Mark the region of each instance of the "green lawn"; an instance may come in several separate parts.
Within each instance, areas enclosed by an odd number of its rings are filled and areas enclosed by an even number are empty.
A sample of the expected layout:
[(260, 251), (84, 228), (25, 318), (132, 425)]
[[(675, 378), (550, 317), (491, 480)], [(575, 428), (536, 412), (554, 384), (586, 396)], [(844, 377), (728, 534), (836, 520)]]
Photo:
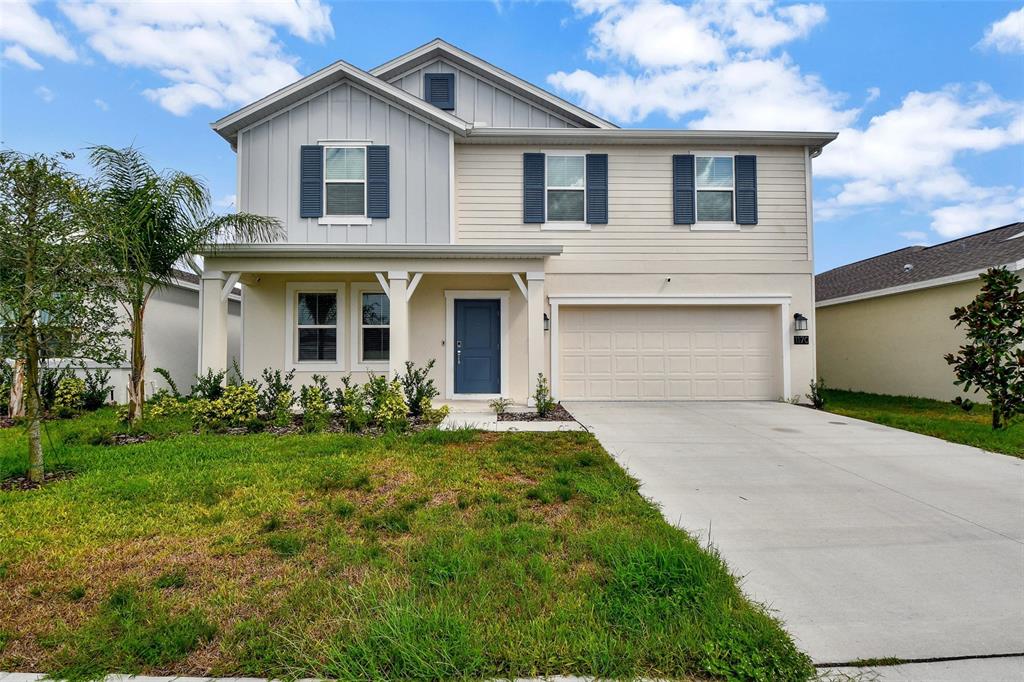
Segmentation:
[(948, 402), (919, 398), (882, 395), (829, 389), (826, 393), (827, 402), (825, 409), (831, 412), (911, 431), (1018, 457), (1024, 457), (1024, 424), (1018, 423), (1006, 429), (995, 431), (991, 428), (991, 409), (986, 405), (976, 405), (969, 413)]
[[(113, 426), (110, 410), (68, 422), (48, 423), (51, 459), (77, 472), (75, 477), (35, 491), (0, 492), (0, 670), (38, 670), (75, 678), (97, 677), (108, 672), (230, 676), (422, 679), (483, 678), (569, 674), (598, 676), (802, 680), (814, 675), (808, 660), (773, 618), (745, 599), (720, 559), (668, 523), (588, 433), (496, 434), (462, 431), (373, 438), (338, 434), (277, 436), (171, 435), (173, 421), (150, 425), (162, 438), (147, 443), (117, 446), (91, 445)], [(22, 470), (24, 434), (18, 429), (0, 430), (0, 478)]]

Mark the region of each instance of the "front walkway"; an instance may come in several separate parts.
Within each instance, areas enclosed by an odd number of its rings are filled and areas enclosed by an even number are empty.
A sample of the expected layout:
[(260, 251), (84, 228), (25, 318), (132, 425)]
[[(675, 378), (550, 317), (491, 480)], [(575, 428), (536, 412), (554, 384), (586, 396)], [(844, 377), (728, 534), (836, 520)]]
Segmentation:
[(661, 504), (667, 518), (717, 546), (750, 595), (773, 606), (801, 647), (818, 663), (838, 663), (868, 658), (896, 657), (910, 659), (1016, 653), (1024, 651), (1024, 461), (903, 431), (783, 403), (574, 403), (566, 406), (642, 484), (641, 492)]

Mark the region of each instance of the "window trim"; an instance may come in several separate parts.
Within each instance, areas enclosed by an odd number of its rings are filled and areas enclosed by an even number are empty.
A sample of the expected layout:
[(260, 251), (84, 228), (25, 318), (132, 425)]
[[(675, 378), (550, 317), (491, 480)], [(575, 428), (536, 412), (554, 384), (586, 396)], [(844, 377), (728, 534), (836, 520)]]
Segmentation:
[[(362, 307), (361, 298), (364, 293), (386, 293), (378, 282), (366, 282), (355, 282), (351, 284), (350, 304), (351, 316), (351, 367), (353, 371), (377, 372), (390, 370), (390, 358), (386, 361), (363, 361), (361, 357), (362, 335)], [(382, 328), (383, 326), (371, 325), (372, 328)], [(392, 327), (389, 320), (388, 328)]]
[[(288, 370), (294, 369), (299, 372), (344, 371), (345, 345), (343, 320), (345, 313), (345, 282), (312, 282), (298, 281), (286, 283), (285, 348), (285, 358), (284, 367)], [(337, 345), (335, 361), (298, 361), (298, 337), (297, 302), (299, 293), (336, 293), (338, 304), (336, 330)], [(322, 329), (328, 326), (317, 326)]]
[[(318, 219), (319, 225), (371, 225), (373, 219), (366, 216), (368, 208), (368, 189), (367, 148), (373, 142), (365, 140), (337, 141), (321, 141), (317, 142), (323, 148), (322, 155), (322, 205), (321, 210), (322, 216)], [(342, 184), (352, 184), (358, 181), (348, 180), (328, 180), (326, 166), (328, 150), (338, 148), (362, 148), (364, 152), (364, 163), (363, 168), (364, 176), (362, 181), (364, 189), (363, 206), (364, 210), (362, 216), (354, 215), (349, 216), (339, 215), (327, 215), (327, 183)]]
[[(736, 222), (735, 158), (739, 152), (730, 152), (713, 150), (688, 152), (694, 156), (694, 211), (695, 221), (689, 228), (695, 231), (739, 231), (743, 227)], [(733, 168), (731, 185), (728, 190), (731, 194), (732, 208), (732, 221), (701, 221), (698, 206), (697, 196), (702, 190), (699, 185), (697, 170), (697, 159), (702, 158), (713, 158), (716, 157), (727, 157), (732, 160)], [(704, 191), (726, 191), (726, 188), (705, 188)]]
[[(545, 222), (540, 225), (540, 230), (551, 231), (588, 231), (592, 228), (586, 221), (587, 186), (586, 156), (591, 152), (587, 150), (569, 150), (558, 149), (554, 150), (541, 150), (545, 157), (544, 162), (545, 177), (544, 198)], [(548, 205), (548, 194), (550, 190), (561, 191), (583, 191), (583, 219), (579, 221), (558, 221), (549, 219)], [(583, 188), (565, 187), (552, 187), (548, 184), (550, 175), (548, 171), (550, 158), (559, 156), (564, 157), (578, 156), (583, 160)]]

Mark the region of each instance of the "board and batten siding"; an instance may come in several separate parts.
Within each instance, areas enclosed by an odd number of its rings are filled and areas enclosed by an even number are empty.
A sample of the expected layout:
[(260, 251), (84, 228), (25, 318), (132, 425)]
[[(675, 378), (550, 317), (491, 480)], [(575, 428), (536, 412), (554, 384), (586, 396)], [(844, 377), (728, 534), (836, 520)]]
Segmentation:
[[(341, 82), (290, 108), (240, 132), (237, 145), (239, 182), (239, 210), (278, 218), (286, 230), (286, 241), (297, 243), (360, 243), (383, 244), (450, 243), (450, 133), (382, 100), (347, 82)], [(357, 140), (390, 146), (390, 218), (373, 220), (371, 225), (321, 225), (317, 218), (299, 218), (299, 151), (301, 145), (325, 141)]]
[(456, 240), (463, 244), (520, 244), (551, 243), (564, 245), (563, 258), (595, 258), (605, 260), (809, 260), (806, 207), (805, 148), (742, 148), (733, 153), (757, 155), (758, 195), (758, 224), (731, 231), (704, 231), (672, 223), (672, 154), (700, 153), (702, 149), (666, 146), (588, 146), (586, 152), (608, 154), (608, 224), (581, 231), (543, 230), (539, 224), (523, 224), (523, 153), (556, 149), (510, 145), (456, 145)]
[(511, 93), (493, 82), (440, 59), (393, 78), (390, 83), (417, 97), (423, 99), (424, 73), (455, 73), (455, 108), (451, 113), (465, 121), (489, 127), (506, 128), (555, 128), (578, 127), (575, 123), (551, 110), (540, 107)]

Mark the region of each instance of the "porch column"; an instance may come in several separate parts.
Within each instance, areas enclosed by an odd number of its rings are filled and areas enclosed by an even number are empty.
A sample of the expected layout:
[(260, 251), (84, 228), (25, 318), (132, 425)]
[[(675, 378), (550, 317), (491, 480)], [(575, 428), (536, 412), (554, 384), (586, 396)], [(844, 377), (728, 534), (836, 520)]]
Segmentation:
[[(545, 357), (544, 304), (544, 272), (527, 272), (528, 362), (529, 375), (528, 380), (528, 404), (532, 406), (534, 402), (532, 395), (537, 383), (537, 376), (542, 373), (547, 374), (545, 367)], [(547, 377), (550, 383), (551, 378)]]
[(405, 363), (409, 358), (409, 328), (408, 297), (407, 293), (409, 276), (407, 271), (390, 271), (388, 275), (389, 281), (390, 327), (390, 371), (392, 376), (403, 373), (405, 369)]
[(203, 272), (200, 287), (200, 315), (199, 374), (205, 373), (207, 370), (222, 371), (227, 369), (228, 323), (228, 301), (222, 294), (227, 279), (224, 273), (217, 271)]

